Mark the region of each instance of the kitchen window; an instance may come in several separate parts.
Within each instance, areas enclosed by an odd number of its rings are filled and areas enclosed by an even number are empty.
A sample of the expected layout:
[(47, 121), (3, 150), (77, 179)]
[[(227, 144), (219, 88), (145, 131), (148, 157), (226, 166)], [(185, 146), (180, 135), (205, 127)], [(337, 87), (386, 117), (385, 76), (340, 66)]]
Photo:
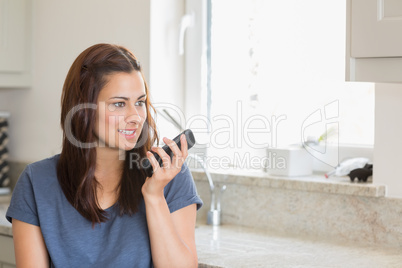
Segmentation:
[[(263, 157), (266, 153), (264, 148), (288, 146), (328, 134), (328, 143), (362, 147), (372, 147), (374, 142), (374, 83), (345, 82), (345, 67), (346, 5), (345, 1), (329, 0), (308, 0), (304, 1), (292, 0), (281, 1), (263, 0), (207, 0), (204, 6), (194, 4), (194, 0), (187, 0), (187, 12), (199, 15), (205, 13), (206, 31), (199, 31), (205, 41), (205, 45), (198, 48), (203, 59), (198, 69), (190, 64), (194, 58), (194, 46), (189, 46), (196, 35), (189, 33), (186, 51), (187, 77), (192, 77), (198, 72), (200, 85), (190, 84), (198, 79), (187, 82), (186, 86), (188, 99), (198, 90), (199, 113), (205, 113), (209, 120), (209, 135), (205, 135), (202, 141), (208, 147), (208, 156), (229, 158), (227, 166), (239, 166), (246, 161), (243, 156), (248, 154)], [(240, 162), (235, 159), (239, 156), (243, 157)], [(194, 110), (189, 114), (195, 114)]]

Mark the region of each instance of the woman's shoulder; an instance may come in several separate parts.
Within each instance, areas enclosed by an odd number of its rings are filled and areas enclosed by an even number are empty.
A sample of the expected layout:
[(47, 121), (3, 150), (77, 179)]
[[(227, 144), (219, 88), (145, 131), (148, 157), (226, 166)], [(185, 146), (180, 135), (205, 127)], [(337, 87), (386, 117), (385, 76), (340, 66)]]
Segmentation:
[(7, 218), (11, 223), (11, 218), (15, 218), (31, 224), (39, 226), (38, 213), (38, 207), (48, 208), (49, 200), (55, 201), (60, 192), (56, 190), (59, 188), (58, 184), (56, 168), (57, 166), (58, 157), (57, 155), (27, 165), (25, 169), (21, 174), (15, 186), (9, 208), (7, 212)]
[(182, 167), (180, 172), (165, 186), (165, 193), (174, 192), (178, 191), (183, 193), (183, 189), (186, 188), (192, 188), (194, 184), (193, 178), (191, 173), (187, 165), (184, 163)]
[(26, 176), (24, 177), (29, 177), (31, 180), (35, 178), (36, 181), (46, 180), (48, 182), (49, 178), (53, 178), (57, 177), (57, 163), (60, 155), (55, 155), (42, 160), (31, 163), (27, 165), (20, 178)]
[(181, 170), (167, 185), (164, 190), (165, 198), (168, 204), (171, 213), (175, 211), (188, 205), (196, 203), (198, 209), (203, 205), (202, 201), (199, 197), (197, 191), (193, 178), (188, 166), (184, 163)]
[(61, 155), (57, 154), (56, 155), (40, 160), (29, 164), (26, 166), (32, 169), (44, 169), (52, 167), (56, 167), (58, 160), (60, 156)]
[(193, 182), (193, 178), (190, 170), (187, 164), (185, 163), (184, 163), (181, 168), (181, 170), (172, 180), (171, 182), (167, 185), (172, 186), (176, 184), (182, 185), (183, 183), (186, 184), (192, 184)]

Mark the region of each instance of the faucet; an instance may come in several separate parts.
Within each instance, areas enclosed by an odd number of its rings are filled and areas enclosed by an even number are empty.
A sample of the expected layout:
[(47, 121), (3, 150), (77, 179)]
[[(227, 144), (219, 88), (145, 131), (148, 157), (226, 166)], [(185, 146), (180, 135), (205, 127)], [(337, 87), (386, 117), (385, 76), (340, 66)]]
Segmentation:
[(220, 189), (218, 197), (216, 203), (216, 199), (215, 186), (211, 176), (202, 158), (201, 158), (195, 154), (189, 154), (188, 157), (193, 159), (200, 164), (208, 180), (210, 189), (211, 197), (211, 201), (210, 210), (208, 211), (207, 218), (207, 224), (216, 226), (221, 224), (221, 198), (223, 194), (223, 193), (226, 189), (226, 185), (223, 185)]

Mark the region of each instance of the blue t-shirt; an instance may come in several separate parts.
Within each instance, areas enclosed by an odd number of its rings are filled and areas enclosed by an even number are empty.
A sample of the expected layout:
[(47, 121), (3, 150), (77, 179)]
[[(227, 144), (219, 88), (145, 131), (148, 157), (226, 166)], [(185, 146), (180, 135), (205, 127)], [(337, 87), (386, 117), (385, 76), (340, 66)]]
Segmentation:
[[(106, 210), (109, 214), (109, 221), (97, 224), (92, 229), (92, 223), (83, 217), (67, 200), (58, 182), (56, 168), (59, 154), (50, 158), (28, 165), (21, 175), (14, 190), (10, 205), (5, 217), (11, 222), (13, 218), (40, 227), (51, 261), (51, 267), (152, 267), (151, 253), (144, 201), (142, 201), (138, 212), (131, 216), (127, 215), (119, 216), (118, 206), (116, 204)], [(197, 193), (195, 185), (188, 167), (184, 165), (181, 172), (165, 187), (164, 194), (171, 213), (182, 208), (195, 203), (198, 209), (202, 206), (202, 202)]]

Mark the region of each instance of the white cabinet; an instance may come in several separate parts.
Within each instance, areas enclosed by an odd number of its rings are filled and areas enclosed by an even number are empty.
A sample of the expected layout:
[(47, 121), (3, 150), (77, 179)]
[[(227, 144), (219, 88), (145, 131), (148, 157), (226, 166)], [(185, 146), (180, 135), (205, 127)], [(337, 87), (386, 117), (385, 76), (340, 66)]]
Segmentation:
[(31, 37), (31, 28), (32, 24), (31, 17), (31, 10), (30, 0), (0, 0), (0, 88), (29, 87), (31, 80), (31, 52), (32, 48)]
[(347, 18), (346, 59), (346, 79), (350, 81), (385, 82), (402, 82), (402, 0), (347, 0)]

